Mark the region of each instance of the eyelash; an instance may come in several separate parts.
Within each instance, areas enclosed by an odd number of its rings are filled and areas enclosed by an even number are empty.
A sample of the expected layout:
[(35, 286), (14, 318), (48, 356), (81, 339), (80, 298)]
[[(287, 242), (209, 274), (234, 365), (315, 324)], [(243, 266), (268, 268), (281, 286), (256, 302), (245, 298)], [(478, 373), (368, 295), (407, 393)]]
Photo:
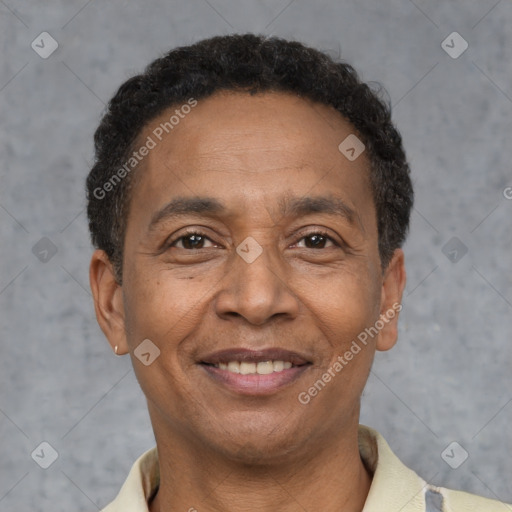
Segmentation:
[[(300, 237), (298, 241), (300, 241), (305, 238), (310, 237), (315, 235), (319, 235), (328, 240), (332, 242), (335, 247), (343, 247), (336, 240), (325, 231), (320, 229), (316, 229), (316, 230), (308, 232), (303, 232), (299, 233)], [(193, 229), (183, 233), (178, 237), (170, 241), (166, 244), (167, 248), (173, 247), (179, 241), (190, 236), (200, 236), (210, 241), (213, 241), (202, 232)], [(187, 251), (191, 251), (194, 249), (188, 249), (182, 248)]]

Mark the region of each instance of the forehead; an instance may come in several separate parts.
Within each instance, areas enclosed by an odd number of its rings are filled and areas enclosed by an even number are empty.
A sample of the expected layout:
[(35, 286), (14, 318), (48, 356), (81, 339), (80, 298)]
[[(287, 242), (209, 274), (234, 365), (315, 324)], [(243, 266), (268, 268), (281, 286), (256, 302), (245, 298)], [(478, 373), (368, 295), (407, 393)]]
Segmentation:
[[(143, 136), (149, 135), (154, 138), (157, 146), (149, 157), (166, 156), (170, 161), (174, 156), (181, 160), (191, 157), (196, 159), (203, 156), (242, 160), (244, 155), (250, 156), (255, 153), (271, 153), (282, 154), (292, 150), (295, 160), (303, 158), (307, 161), (328, 149), (331, 155), (339, 156), (338, 148), (340, 135), (354, 133), (354, 129), (334, 108), (284, 92), (270, 92), (254, 94), (228, 91), (220, 91), (212, 96), (198, 101), (196, 106), (184, 113), (187, 102), (172, 107), (150, 123), (144, 131)], [(182, 145), (186, 140), (187, 146)]]
[(137, 169), (132, 202), (144, 202), (146, 207), (155, 210), (174, 196), (215, 195), (235, 203), (235, 198), (253, 199), (257, 202), (258, 197), (282, 199), (283, 194), (301, 197), (311, 192), (316, 193), (339, 191), (348, 203), (356, 201), (366, 203), (371, 196), (368, 177), (369, 163), (364, 153), (354, 161), (349, 161), (338, 149), (339, 144), (356, 130), (333, 108), (286, 93), (274, 92), (255, 94), (222, 91), (198, 102), (191, 108), (183, 108), (191, 102), (175, 105), (151, 122), (141, 133), (140, 141), (152, 140), (154, 145)]

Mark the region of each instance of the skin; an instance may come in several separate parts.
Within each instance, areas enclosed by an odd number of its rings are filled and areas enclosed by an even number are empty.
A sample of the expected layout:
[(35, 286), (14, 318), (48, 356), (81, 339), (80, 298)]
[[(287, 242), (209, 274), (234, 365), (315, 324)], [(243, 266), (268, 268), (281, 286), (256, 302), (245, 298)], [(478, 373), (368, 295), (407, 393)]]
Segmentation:
[[(245, 94), (223, 91), (203, 100), (151, 151), (138, 169), (128, 216), (124, 252), (122, 286), (117, 283), (106, 253), (97, 249), (91, 258), (90, 279), (98, 321), (112, 348), (118, 346), (118, 354), (130, 353), (135, 372), (146, 398), (158, 448), (161, 480), (158, 493), (150, 505), (151, 512), (195, 509), (213, 511), (361, 511), (372, 481), (359, 456), (357, 441), (360, 400), (376, 350), (388, 350), (396, 343), (398, 313), (306, 406), (298, 401), (298, 393), (305, 391), (348, 350), (354, 339), (400, 301), (406, 280), (403, 253), (399, 248), (384, 271), (379, 257), (376, 215), (369, 183), (369, 162), (364, 153), (351, 163), (337, 147), (354, 129), (336, 110), (284, 93)], [(232, 347), (259, 348), (279, 347), (306, 354), (313, 364), (295, 381), (269, 396), (248, 396), (235, 393), (213, 380), (197, 362), (207, 353)], [(226, 212), (169, 218), (148, 231), (152, 216), (175, 197), (214, 197), (225, 205)], [(283, 198), (336, 196), (355, 212), (352, 223), (346, 217), (322, 212), (299, 215), (279, 211)], [(150, 339), (162, 353), (147, 367), (132, 354), (143, 339)], [(237, 254), (236, 247), (250, 235), (264, 250), (250, 265)], [(141, 142), (175, 110), (175, 106), (140, 133)], [(197, 229), (207, 237), (194, 246), (183, 228)], [(319, 229), (333, 239), (314, 238)]]

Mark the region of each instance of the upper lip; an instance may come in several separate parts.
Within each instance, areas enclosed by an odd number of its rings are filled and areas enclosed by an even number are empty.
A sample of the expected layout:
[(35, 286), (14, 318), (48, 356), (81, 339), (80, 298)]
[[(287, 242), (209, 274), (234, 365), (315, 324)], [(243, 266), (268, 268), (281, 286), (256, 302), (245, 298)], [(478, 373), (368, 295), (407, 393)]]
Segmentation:
[(298, 366), (310, 363), (312, 362), (304, 356), (295, 352), (280, 348), (272, 348), (256, 350), (241, 348), (233, 348), (218, 351), (208, 354), (200, 359), (200, 363), (212, 364), (227, 363), (231, 361), (248, 362), (253, 362), (255, 363), (269, 361), (290, 361), (294, 366)]

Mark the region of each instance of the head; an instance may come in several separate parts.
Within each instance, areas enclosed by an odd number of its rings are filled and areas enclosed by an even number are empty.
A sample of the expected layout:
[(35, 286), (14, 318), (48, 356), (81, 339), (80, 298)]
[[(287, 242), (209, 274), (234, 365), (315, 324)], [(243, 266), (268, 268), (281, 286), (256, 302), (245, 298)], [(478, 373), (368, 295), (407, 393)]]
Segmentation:
[[(98, 320), (111, 345), (132, 356), (135, 372), (146, 396), (156, 434), (168, 430), (201, 446), (244, 458), (275, 457), (319, 444), (340, 425), (352, 425), (358, 420), (359, 402), (376, 350), (387, 350), (396, 343), (398, 310), (405, 279), (402, 245), (407, 232), (413, 193), (401, 137), (391, 122), (389, 108), (359, 79), (354, 69), (300, 43), (249, 35), (215, 37), (187, 47), (175, 49), (149, 65), (145, 72), (126, 81), (114, 96), (95, 135), (96, 162), (87, 179), (89, 225), (95, 250), (90, 275)], [(224, 359), (217, 353), (237, 348), (256, 352), (269, 349), (294, 352), (296, 372), (276, 390), (259, 388), (256, 392), (234, 390), (211, 368)], [(339, 144), (355, 140), (364, 150), (353, 160)], [(269, 433), (276, 448), (269, 453)], [(148, 355), (142, 362), (139, 347)], [(361, 333), (371, 332), (362, 342)]]

